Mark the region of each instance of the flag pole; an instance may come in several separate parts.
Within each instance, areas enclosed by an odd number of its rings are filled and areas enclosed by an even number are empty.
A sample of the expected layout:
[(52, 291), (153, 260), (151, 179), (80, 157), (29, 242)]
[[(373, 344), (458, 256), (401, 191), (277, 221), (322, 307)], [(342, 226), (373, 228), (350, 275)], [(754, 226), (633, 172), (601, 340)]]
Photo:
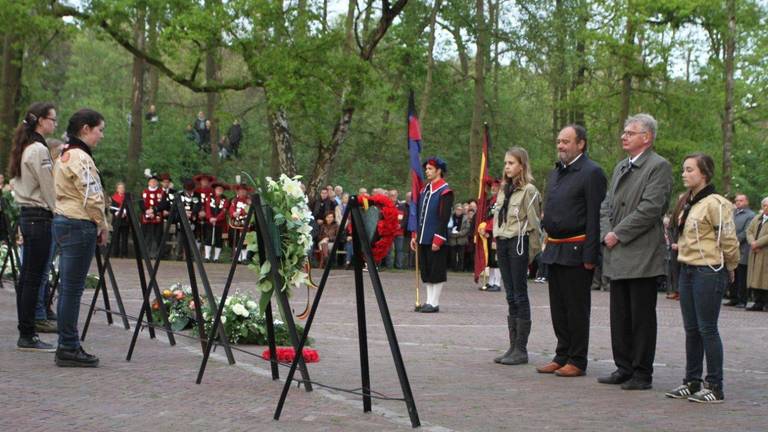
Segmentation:
[(418, 313), (421, 309), (420, 296), (420, 275), (419, 262), (418, 243), (416, 244), (415, 259), (415, 271), (416, 283), (415, 300), (415, 304), (414, 311)]
[[(411, 186), (411, 197), (409, 205), (408, 218), (408, 230), (413, 233), (418, 232), (417, 207), (419, 201), (418, 196), (422, 187), (423, 179), (420, 157), (421, 147), (421, 133), (415, 106), (413, 89), (409, 91), (408, 110), (406, 118), (406, 135), (408, 146)], [(420, 298), (420, 268), (418, 248), (418, 243), (417, 241), (414, 249), (415, 257), (415, 274), (416, 278), (415, 301), (415, 306), (414, 311), (418, 313), (421, 309)]]

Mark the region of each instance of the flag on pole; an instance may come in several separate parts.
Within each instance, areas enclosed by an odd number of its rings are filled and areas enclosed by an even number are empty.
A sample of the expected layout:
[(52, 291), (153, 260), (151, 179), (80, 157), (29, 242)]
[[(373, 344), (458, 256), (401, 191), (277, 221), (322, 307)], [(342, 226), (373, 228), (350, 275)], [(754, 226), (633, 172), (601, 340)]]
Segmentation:
[(420, 157), (421, 149), (421, 139), (420, 124), (416, 113), (414, 99), (413, 91), (411, 91), (409, 97), (407, 121), (408, 135), (408, 149), (410, 161), (411, 195), (411, 202), (410, 200), (407, 228), (410, 232), (416, 232), (418, 222), (416, 218), (416, 214), (419, 196), (424, 181)]
[(484, 270), (487, 265), (489, 256), (488, 243), (485, 238), (479, 234), (477, 228), (485, 220), (488, 210), (488, 203), (486, 187), (489, 179), (489, 164), (488, 157), (491, 144), (487, 122), (484, 126), (484, 134), (481, 154), (479, 176), (478, 175), (479, 182), (477, 200), (477, 211), (475, 217), (476, 219), (474, 236), (475, 244), (474, 271), (474, 279), (477, 284), (480, 275)]

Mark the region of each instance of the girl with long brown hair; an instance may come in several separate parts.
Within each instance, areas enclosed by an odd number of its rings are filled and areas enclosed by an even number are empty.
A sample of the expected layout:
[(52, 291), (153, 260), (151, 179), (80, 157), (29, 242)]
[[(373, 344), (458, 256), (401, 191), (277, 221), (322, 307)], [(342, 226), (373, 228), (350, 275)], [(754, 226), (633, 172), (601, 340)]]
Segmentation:
[(493, 221), (493, 233), (496, 243), (497, 260), (504, 284), (508, 306), (508, 324), (510, 347), (504, 354), (494, 359), (496, 363), (511, 365), (528, 363), (527, 344), (531, 328), (531, 312), (527, 289), (527, 273), (530, 260), (540, 248), (540, 224), (539, 217), (541, 204), (539, 190), (532, 184), (533, 178), (527, 151), (519, 147), (513, 147), (505, 154), (503, 182), (497, 197)]
[(16, 202), (20, 207), (19, 225), (24, 241), (20, 276), (16, 286), (19, 337), (16, 348), (21, 351), (51, 352), (55, 350), (53, 346), (40, 340), (36, 332), (35, 311), (47, 268), (50, 264), (50, 254), (52, 239), (51, 227), (55, 202), (54, 184), (52, 170), (53, 164), (44, 136), (53, 134), (57, 123), (56, 113), (53, 103), (34, 103), (27, 110), (23, 120), (14, 131), (11, 155), (8, 168)]

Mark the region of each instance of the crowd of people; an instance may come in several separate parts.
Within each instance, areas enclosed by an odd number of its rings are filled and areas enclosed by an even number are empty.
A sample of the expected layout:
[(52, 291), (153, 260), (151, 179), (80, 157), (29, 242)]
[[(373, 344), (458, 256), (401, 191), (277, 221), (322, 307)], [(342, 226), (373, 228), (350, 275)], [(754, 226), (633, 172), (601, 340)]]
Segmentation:
[[(718, 318), (724, 296), (729, 306), (745, 307), (751, 290), (755, 301), (747, 310), (764, 310), (768, 285), (768, 259), (764, 256), (768, 233), (763, 226), (768, 217), (768, 198), (762, 200), (760, 214), (753, 214), (746, 196), (738, 193), (733, 204), (714, 190), (715, 165), (711, 157), (702, 153), (689, 154), (680, 161), (685, 189), (667, 214), (673, 183), (673, 165), (653, 150), (658, 128), (656, 120), (646, 113), (628, 117), (620, 140), (627, 155), (607, 178), (601, 167), (589, 157), (587, 129), (575, 124), (564, 126), (556, 140), (558, 159), (543, 194), (536, 187), (527, 150), (516, 146), (506, 151), (501, 179), (486, 179), (491, 196), (458, 204), (446, 179), (448, 165), (437, 156), (423, 162), (425, 181), (415, 201), (408, 192), (402, 201), (397, 190), (373, 189), (370, 196), (386, 196), (397, 210), (398, 227), (392, 248), (379, 265), (383, 268), (417, 268), (428, 295), (417, 311), (437, 314), (448, 270), (472, 271), (478, 251), (486, 256), (488, 280), (480, 288), (485, 291), (506, 291), (509, 349), (492, 361), (509, 366), (528, 363), (527, 346), (532, 324), (527, 282), (537, 264), (548, 281), (551, 321), (557, 342), (552, 360), (536, 368), (538, 373), (569, 377), (583, 376), (587, 370), (592, 286), (595, 279), (609, 281), (611, 342), (616, 371), (597, 380), (627, 390), (651, 389), (657, 333), (656, 310), (658, 279), (666, 277), (671, 297), (679, 300), (684, 325), (686, 354), (684, 383), (666, 393), (668, 397), (707, 403), (723, 402), (723, 347), (718, 331)], [(126, 256), (130, 236), (124, 184), (118, 183), (111, 200), (106, 197), (91, 152), (103, 137), (104, 117), (87, 108), (73, 114), (67, 126), (67, 144), (58, 147), (44, 137), (52, 135), (58, 122), (53, 104), (33, 103), (15, 132), (9, 170), (15, 198), (20, 207), (19, 227), (24, 240), (17, 291), (19, 350), (56, 352), (55, 361), (58, 366), (96, 366), (100, 360), (80, 347), (77, 327), (80, 299), (96, 244), (105, 245), (112, 229), (111, 249), (114, 256)], [(220, 262), (225, 236), (232, 247), (248, 229), (245, 225), (252, 189), (244, 184), (227, 184), (206, 173), (181, 180), (182, 190), (176, 190), (169, 174), (150, 175), (139, 200), (141, 231), (151, 257), (182, 257), (185, 247), (172, 207), (177, 196), (205, 259)], [(341, 186), (326, 186), (310, 201), (314, 241), (311, 257), (316, 266), (350, 266), (353, 253), (350, 229), (338, 226), (351, 197)], [(61, 289), (55, 314), (44, 306), (50, 261), (55, 249), (60, 251)], [(38, 334), (46, 329), (59, 333), (58, 348), (40, 340)], [(161, 241), (164, 230), (177, 233), (169, 250)], [(337, 256), (329, 256), (336, 239), (345, 243)], [(244, 251), (232, 260), (249, 261)], [(369, 197), (368, 190), (360, 188), (356, 195)], [(368, 232), (377, 230), (375, 219)]]
[[(754, 290), (754, 304), (747, 310), (765, 310), (766, 265), (763, 250), (768, 241), (762, 226), (768, 218), (768, 197), (762, 201), (763, 212), (756, 216), (750, 213), (747, 197), (740, 193), (733, 204), (716, 192), (712, 182), (715, 176), (714, 159), (703, 153), (689, 154), (681, 162), (685, 192), (678, 197), (673, 213), (665, 217), (673, 186), (672, 164), (653, 150), (658, 128), (656, 120), (646, 113), (628, 117), (620, 140), (627, 157), (618, 163), (609, 179), (587, 153), (587, 131), (582, 125), (566, 125), (555, 140), (559, 161), (549, 175), (543, 201), (534, 183), (527, 152), (522, 148), (512, 148), (505, 154), (503, 176), (489, 200), (490, 216), (473, 218), (478, 233), (488, 239), (490, 252), (488, 265), (499, 268), (508, 306), (509, 348), (492, 361), (507, 365), (528, 364), (527, 345), (532, 323), (526, 279), (535, 256), (547, 273), (551, 319), (557, 342), (552, 360), (535, 368), (538, 373), (567, 377), (585, 376), (588, 358), (592, 282), (606, 280), (610, 287), (611, 344), (616, 370), (609, 375), (599, 377), (597, 382), (630, 391), (651, 389), (657, 336), (656, 305), (660, 278), (666, 280), (680, 302), (685, 334), (685, 374), (681, 385), (665, 393), (666, 397), (702, 403), (718, 403), (724, 401), (723, 372), (723, 346), (718, 330), (718, 319), (725, 292), (731, 287), (727, 305), (746, 306), (747, 288)], [(450, 231), (464, 232), (463, 224), (451, 219), (453, 195), (444, 178), (448, 166), (436, 156), (424, 162), (427, 184), (421, 191), (417, 206), (418, 227), (411, 240), (411, 249), (418, 250), (421, 278), (427, 288), (427, 302), (419, 308), (422, 312), (439, 312), (439, 299), (446, 276), (446, 262), (458, 262), (445, 245)], [(704, 376), (704, 358), (708, 369)]]
[[(194, 121), (186, 126), (186, 138), (197, 145), (198, 150), (205, 153), (211, 153), (211, 132), (213, 124), (211, 120), (207, 119), (204, 112), (200, 111)], [(220, 159), (226, 159), (232, 157), (239, 157), (239, 151), (243, 136), (242, 128), (238, 119), (234, 119), (227, 131), (218, 141), (218, 155)], [(158, 118), (153, 104), (146, 115), (147, 120), (151, 122), (156, 122)]]

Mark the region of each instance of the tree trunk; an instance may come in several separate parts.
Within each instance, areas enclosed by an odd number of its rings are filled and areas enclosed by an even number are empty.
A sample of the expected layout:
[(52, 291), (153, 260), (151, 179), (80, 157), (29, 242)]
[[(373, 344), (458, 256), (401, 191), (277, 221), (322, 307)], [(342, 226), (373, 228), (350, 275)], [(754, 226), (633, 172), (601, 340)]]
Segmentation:
[[(636, 31), (633, 13), (631, 10), (627, 17), (627, 21), (624, 44), (624, 52), (622, 60), (623, 69), (620, 106), (620, 113), (618, 121), (618, 137), (623, 133), (624, 123), (629, 116), (630, 104), (631, 104), (633, 65), (633, 58), (635, 39), (635, 33)], [(610, 148), (619, 148), (614, 145)]]
[(20, 38), (12, 33), (8, 33), (4, 36), (2, 63), (2, 111), (0, 111), (0, 172), (4, 171), (7, 164), (11, 148), (12, 135), (20, 116), (21, 106), (21, 89), (24, 47)]
[(435, 32), (436, 28), (436, 20), (441, 4), (442, 0), (436, 0), (430, 17), (429, 28), (428, 51), (428, 58), (426, 78), (419, 111), (419, 119), (422, 125), (424, 124), (427, 113), (430, 97), (433, 79), (434, 59), (434, 49), (436, 36)]
[(274, 144), (276, 148), (279, 168), (279, 173), (283, 173), (291, 177), (295, 176), (297, 172), (296, 166), (293, 154), (293, 139), (290, 128), (287, 115), (284, 109), (280, 108), (276, 110), (270, 109), (269, 118), (270, 116), (270, 128)]
[(355, 33), (354, 22), (357, 4), (357, 0), (349, 0), (348, 5), (347, 15), (345, 21), (346, 46), (348, 51), (353, 51), (355, 47)]
[[(148, 33), (147, 37), (148, 41), (148, 50), (151, 55), (158, 56), (157, 43), (158, 30), (157, 25), (157, 11), (150, 9), (148, 13)], [(159, 73), (155, 67), (149, 65), (148, 70), (148, 93), (147, 97), (148, 105), (157, 105), (157, 96), (159, 88)]]
[(729, 196), (731, 192), (732, 160), (732, 151), (734, 135), (733, 109), (734, 95), (734, 62), (736, 43), (736, 7), (735, 0), (727, 0), (726, 5), (728, 17), (728, 24), (724, 49), (724, 53), (725, 69), (724, 73), (725, 89), (725, 96), (724, 113), (722, 123), (723, 146), (722, 187), (724, 195)]
[[(587, 70), (586, 47), (587, 30), (590, 16), (587, 2), (579, 2), (578, 19), (578, 25), (576, 39), (577, 71), (571, 87), (571, 95), (578, 94), (577, 90), (584, 84)], [(572, 104), (571, 122), (582, 125), (586, 127), (585, 120), (584, 107), (582, 102), (583, 96)]]
[(475, 64), (474, 91), (473, 113), (471, 126), (470, 145), (469, 149), (471, 173), (470, 182), (470, 190), (476, 190), (481, 180), (479, 177), (479, 158), (481, 153), (483, 138), (483, 129), (485, 98), (485, 64), (487, 43), (487, 28), (484, 13), (484, 0), (475, 0), (476, 12), (475, 21), (477, 29), (477, 42)]
[[(553, 50), (551, 57), (549, 76), (552, 93), (552, 140), (554, 141), (559, 131), (565, 124), (568, 119), (565, 101), (567, 97), (566, 82), (568, 75), (566, 68), (565, 51), (565, 36), (562, 31), (558, 31), (555, 35)], [(566, 28), (563, 0), (556, 0), (553, 16), (553, 24), (554, 28), (561, 29)]]
[(500, 53), (500, 39), (499, 35), (500, 27), (500, 16), (501, 0), (496, 0), (494, 5), (493, 24), (493, 41), (492, 74), (492, 101), (490, 105), (492, 133), (494, 142), (498, 142), (499, 134), (499, 121), (498, 117), (499, 107), (499, 79), (500, 63), (499, 59)]
[[(139, 167), (139, 161), (143, 147), (142, 133), (143, 125), (144, 83), (145, 64), (144, 60), (137, 56), (133, 56), (132, 79), (132, 103), (130, 127), (130, 138), (127, 159), (128, 165), (127, 182), (129, 189), (139, 185), (141, 167)], [(134, 42), (139, 49), (144, 49), (145, 41), (145, 7), (139, 4), (138, 8), (136, 22), (134, 26)]]
[[(216, 111), (219, 97), (219, 92), (208, 92), (206, 95), (206, 118), (211, 121), (211, 126), (209, 134), (209, 139), (211, 151), (211, 162), (214, 167), (214, 171), (217, 172), (218, 164), (218, 152), (219, 148), (218, 144), (219, 122)], [(219, 40), (213, 39), (208, 42), (206, 53), (206, 83), (218, 82), (220, 67), (218, 56), (218, 48)], [(207, 0), (206, 4), (210, 10), (222, 0)]]
[(343, 109), (334, 129), (330, 142), (326, 145), (319, 146), (317, 158), (307, 190), (308, 197), (315, 197), (320, 189), (328, 180), (335, 160), (341, 146), (347, 138), (354, 111), (354, 107), (348, 107)]
[[(218, 139), (219, 120), (217, 116), (216, 109), (218, 101), (218, 93), (210, 92), (206, 94), (206, 117), (211, 123), (209, 138), (211, 153), (211, 161), (214, 166), (218, 165)], [(206, 81), (209, 82), (217, 81), (218, 75), (218, 63), (216, 57), (216, 53), (212, 48), (206, 54)]]

